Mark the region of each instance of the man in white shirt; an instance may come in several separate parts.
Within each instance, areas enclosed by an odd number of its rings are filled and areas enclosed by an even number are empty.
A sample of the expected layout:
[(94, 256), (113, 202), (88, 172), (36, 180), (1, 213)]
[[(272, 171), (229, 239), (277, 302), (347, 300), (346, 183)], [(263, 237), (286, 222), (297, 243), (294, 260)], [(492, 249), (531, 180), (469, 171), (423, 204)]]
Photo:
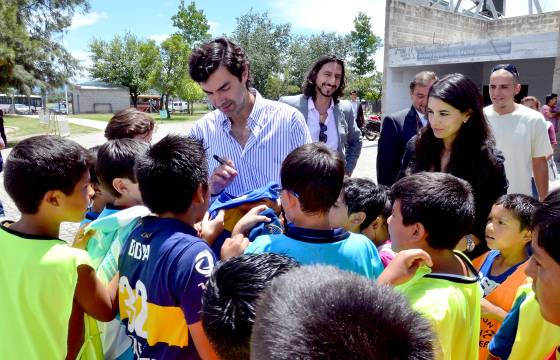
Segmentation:
[(305, 118), (313, 141), (322, 141), (333, 150), (338, 151), (346, 161), (345, 169), (346, 175), (351, 175), (357, 163), (362, 147), (361, 131), (356, 124), (350, 101), (338, 99), (344, 94), (345, 78), (344, 62), (335, 56), (329, 55), (320, 57), (311, 68), (302, 87), (303, 93), (299, 95), (282, 97), (279, 101), (292, 106), (301, 112)]
[(490, 78), (489, 92), (492, 103), (483, 110), (491, 126), (496, 142), (496, 147), (503, 152), (505, 159), (505, 169), (509, 184), (508, 193), (521, 193), (529, 195), (533, 195), (531, 180), (533, 174), (540, 201), (548, 194), (548, 170), (546, 157), (553, 151), (549, 141), (546, 122), (541, 113), (514, 102), (514, 98), (520, 91), (519, 75), (515, 66), (511, 64), (501, 64), (493, 67)]
[(199, 120), (191, 127), (189, 135), (202, 141), (207, 152), (208, 167), (213, 170), (209, 180), (209, 188), (212, 195), (216, 196), (225, 191), (236, 196), (263, 186), (272, 181), (280, 183), (280, 168), (283, 160), (289, 153), (300, 146), (312, 142), (303, 116), (290, 106), (266, 99), (250, 86), (250, 69), (248, 57), (240, 46), (224, 38), (217, 38), (202, 45), (193, 51), (189, 61), (189, 71), (191, 78), (199, 83), (209, 100), (216, 109)]

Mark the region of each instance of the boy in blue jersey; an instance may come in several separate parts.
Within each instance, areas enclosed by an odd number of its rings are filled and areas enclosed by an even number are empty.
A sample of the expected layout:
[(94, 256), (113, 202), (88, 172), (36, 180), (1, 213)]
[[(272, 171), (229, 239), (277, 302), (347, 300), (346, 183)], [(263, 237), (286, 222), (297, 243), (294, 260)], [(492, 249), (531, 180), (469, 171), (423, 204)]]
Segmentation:
[[(97, 274), (104, 283), (108, 283), (117, 274), (117, 261), (123, 244), (141, 216), (149, 214), (149, 210), (141, 205), (142, 200), (134, 170), (137, 159), (148, 150), (149, 144), (144, 141), (126, 138), (122, 139), (111, 140), (101, 146), (97, 153), (97, 159), (95, 172), (103, 190), (108, 196), (112, 198), (112, 202), (108, 203), (95, 220), (86, 227), (85, 231), (94, 230), (92, 238), (88, 242), (87, 249)], [(90, 334), (100, 333), (103, 350), (105, 358), (123, 360), (132, 359), (133, 355), (130, 339), (126, 335), (125, 331), (118, 318), (106, 323), (87, 321), (87, 329)]]
[(168, 135), (149, 149), (137, 162), (136, 174), (144, 203), (156, 215), (144, 217), (124, 244), (119, 260), (119, 310), (122, 322), (127, 328), (127, 333), (133, 342), (134, 353), (137, 358), (166, 359), (211, 359), (216, 357), (203, 330), (200, 318), (202, 292), (215, 262), (214, 256), (207, 244), (198, 237), (193, 225), (202, 219), (209, 206), (208, 174), (205, 152), (201, 143), (193, 139), (174, 135)]
[(333, 228), (329, 219), (329, 212), (339, 196), (342, 188), (344, 176), (344, 161), (339, 154), (329, 149), (324, 143), (305, 144), (296, 149), (287, 156), (282, 164), (280, 177), (282, 185), (281, 202), (288, 223), (284, 230), (284, 234), (259, 236), (247, 248), (244, 253), (274, 252), (290, 256), (302, 264), (323, 264), (330, 265), (371, 278), (377, 278), (383, 269), (377, 250), (370, 240), (360, 234), (353, 234), (339, 227)]
[(481, 289), (478, 283), (478, 273), (464, 254), (452, 251), (462, 237), (469, 232), (474, 220), (475, 209), (471, 186), (465, 181), (449, 174), (434, 172), (430, 173), (422, 172), (402, 178), (393, 185), (391, 189), (394, 201), (391, 215), (388, 220), (389, 231), (393, 249), (398, 252), (409, 249), (422, 249), (430, 255), (433, 263), (432, 267), (421, 266), (412, 279), (396, 288), (408, 298), (413, 308), (423, 314), (432, 324), (436, 336), (434, 349), (437, 359), (477, 359), (480, 322), (480, 309)]

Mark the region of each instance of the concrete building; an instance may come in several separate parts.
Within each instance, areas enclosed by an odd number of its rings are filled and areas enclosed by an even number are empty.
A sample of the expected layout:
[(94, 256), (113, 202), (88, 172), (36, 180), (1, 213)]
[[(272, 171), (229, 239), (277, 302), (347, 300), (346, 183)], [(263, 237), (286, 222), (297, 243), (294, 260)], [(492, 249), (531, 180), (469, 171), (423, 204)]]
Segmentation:
[(73, 114), (88, 113), (113, 113), (130, 107), (130, 100), (129, 89), (126, 87), (118, 87), (99, 81), (92, 81), (74, 85), (72, 94)]
[(412, 0), (386, 0), (383, 95), (382, 112), (386, 114), (411, 106), (408, 85), (415, 73), (424, 70), (435, 71), (440, 77), (449, 73), (460, 72), (471, 78), (483, 89), (486, 104), (490, 103), (488, 96), (488, 84), (491, 68), (497, 63), (513, 63), (519, 70), (522, 89), (520, 96), (533, 95), (543, 101), (546, 94), (552, 92), (560, 92), (560, 11), (508, 18), (495, 19), (469, 16), (462, 13), (444, 10), (431, 6), (423, 6)]

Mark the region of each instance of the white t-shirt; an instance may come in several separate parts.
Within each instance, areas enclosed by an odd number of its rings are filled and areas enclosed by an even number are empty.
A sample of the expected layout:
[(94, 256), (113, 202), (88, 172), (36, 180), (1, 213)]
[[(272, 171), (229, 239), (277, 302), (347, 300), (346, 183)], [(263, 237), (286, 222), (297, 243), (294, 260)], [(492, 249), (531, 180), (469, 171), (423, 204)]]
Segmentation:
[(496, 142), (496, 147), (503, 152), (505, 159), (504, 165), (509, 184), (508, 193), (520, 193), (532, 196), (532, 190), (531, 181), (532, 175), (532, 158), (547, 156), (553, 152), (548, 135), (546, 121), (540, 112), (536, 111), (524, 106), (516, 106), (516, 108), (512, 113), (501, 115), (494, 111), (493, 104), (484, 108), (484, 112), (491, 126)]

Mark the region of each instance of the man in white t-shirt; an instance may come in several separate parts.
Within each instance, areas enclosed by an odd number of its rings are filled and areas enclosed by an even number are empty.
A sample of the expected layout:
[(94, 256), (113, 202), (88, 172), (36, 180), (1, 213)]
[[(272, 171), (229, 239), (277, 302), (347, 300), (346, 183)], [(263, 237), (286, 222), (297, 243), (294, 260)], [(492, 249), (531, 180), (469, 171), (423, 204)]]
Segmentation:
[(532, 195), (531, 177), (533, 173), (540, 201), (548, 194), (548, 171), (546, 158), (553, 151), (548, 138), (547, 125), (541, 113), (524, 106), (514, 103), (514, 97), (521, 89), (518, 72), (514, 65), (510, 64), (495, 65), (491, 72), (489, 90), (492, 105), (485, 107), (484, 112), (492, 128), (496, 141), (496, 147), (502, 151), (505, 157), (505, 169), (509, 184), (508, 193), (520, 193)]

